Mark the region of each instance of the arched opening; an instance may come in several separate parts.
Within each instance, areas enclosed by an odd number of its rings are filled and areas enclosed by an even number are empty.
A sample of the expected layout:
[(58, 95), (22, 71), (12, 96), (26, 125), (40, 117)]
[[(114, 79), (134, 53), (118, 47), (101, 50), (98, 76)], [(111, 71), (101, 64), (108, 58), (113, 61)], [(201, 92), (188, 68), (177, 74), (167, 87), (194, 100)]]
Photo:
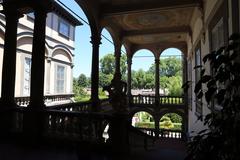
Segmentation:
[(136, 95), (155, 95), (155, 69), (154, 56), (152, 52), (148, 50), (144, 49), (138, 51), (134, 54), (132, 59), (131, 84), (132, 87), (131, 92), (133, 96)]
[(61, 0), (61, 2), (69, 8), (71, 9), (71, 12), (68, 8), (64, 8), (72, 14), (78, 15), (76, 18), (81, 21), (84, 25), (76, 26), (75, 27), (75, 35), (73, 41), (74, 42), (75, 40), (74, 48), (75, 48), (74, 52), (74, 56), (72, 68), (73, 80), (72, 85), (72, 89), (74, 94), (74, 98), (75, 102), (89, 101), (91, 94), (91, 78), (92, 58), (92, 54), (91, 33), (91, 29), (89, 25), (88, 15), (86, 15), (84, 10), (76, 1), (72, 0), (65, 1)]
[(155, 122), (153, 116), (149, 113), (145, 111), (140, 111), (136, 113), (135, 113), (132, 118), (132, 126), (136, 128), (145, 129), (154, 129), (155, 127)]
[(171, 130), (182, 131), (182, 126), (183, 120), (182, 116), (178, 115), (180, 114), (174, 113), (167, 113), (161, 117), (160, 122), (160, 130), (163, 129)]
[(160, 137), (169, 138), (173, 138), (180, 139), (182, 138), (183, 128), (183, 117), (176, 113), (165, 113), (161, 118), (159, 123), (160, 129)]
[(72, 78), (72, 67), (71, 69), (72, 62), (72, 58), (71, 53), (70, 53), (66, 50), (63, 48), (57, 48), (53, 51), (52, 56), (51, 64), (50, 65), (46, 59), (45, 70), (46, 70), (45, 75), (45, 89), (48, 93), (49, 94), (56, 94), (54, 95), (61, 94), (68, 94), (72, 92), (72, 82), (71, 84)]
[(102, 44), (100, 45), (99, 52), (99, 68), (100, 66), (99, 73), (99, 98), (102, 99), (107, 98), (108, 93), (102, 90), (103, 88), (104, 87), (110, 85), (111, 82), (113, 78), (115, 71), (115, 59), (114, 52), (115, 52), (113, 43), (113, 39), (111, 35), (107, 29), (105, 28), (104, 28), (101, 33), (101, 39)]
[(161, 95), (170, 96), (182, 96), (183, 94), (182, 83), (183, 85), (183, 56), (182, 52), (178, 49), (174, 48), (168, 48), (161, 53), (160, 60), (160, 87), (162, 92), (160, 92)]

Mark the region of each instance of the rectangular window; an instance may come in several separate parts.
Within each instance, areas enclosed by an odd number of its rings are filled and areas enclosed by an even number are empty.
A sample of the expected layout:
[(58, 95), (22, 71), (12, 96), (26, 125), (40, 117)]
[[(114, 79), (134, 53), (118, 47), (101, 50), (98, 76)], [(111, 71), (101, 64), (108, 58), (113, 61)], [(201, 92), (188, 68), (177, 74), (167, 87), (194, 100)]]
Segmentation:
[(23, 95), (25, 96), (29, 96), (30, 94), (30, 88), (31, 72), (31, 58), (25, 57), (24, 62), (24, 79), (23, 84), (24, 82), (23, 87)]
[[(199, 42), (199, 45), (196, 47), (195, 52), (195, 66), (199, 66), (201, 65), (201, 46)], [(196, 103), (196, 112), (198, 115), (202, 115), (202, 99), (198, 99), (197, 96), (198, 95), (195, 95)], [(197, 83), (201, 78), (201, 69), (202, 68), (198, 67), (195, 70), (195, 84), (197, 84)]]
[(222, 17), (214, 27), (211, 32), (211, 45), (212, 45), (211, 47), (212, 51), (217, 50), (224, 45), (224, 30), (223, 23), (223, 19)]
[(58, 31), (60, 35), (66, 38), (69, 38), (70, 36), (70, 26), (67, 22), (62, 19), (59, 18)]
[(65, 85), (65, 67), (63, 66), (57, 65), (56, 72), (56, 92), (59, 93), (64, 93)]

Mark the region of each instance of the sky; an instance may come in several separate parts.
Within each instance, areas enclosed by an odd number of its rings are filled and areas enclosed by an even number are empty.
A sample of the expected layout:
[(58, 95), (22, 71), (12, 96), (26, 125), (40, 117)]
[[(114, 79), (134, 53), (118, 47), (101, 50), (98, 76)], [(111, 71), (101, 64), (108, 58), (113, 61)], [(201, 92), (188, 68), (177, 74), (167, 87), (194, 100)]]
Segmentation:
[[(91, 73), (92, 51), (92, 45), (90, 42), (91, 33), (89, 25), (80, 20), (83, 24), (84, 25), (78, 26), (76, 27), (75, 36), (74, 66), (73, 71), (73, 75), (74, 77), (78, 77), (82, 73), (89, 77), (90, 77)], [(143, 69), (143, 70), (147, 71), (153, 62), (154, 64), (154, 59), (153, 55), (150, 51), (146, 50), (140, 50), (134, 54), (132, 62), (132, 69), (135, 70)], [(105, 55), (110, 53), (114, 53), (114, 45), (102, 37), (99, 53), (99, 57), (100, 59)], [(74, 0), (59, 0), (63, 3), (70, 8), (74, 12), (83, 19), (88, 22), (88, 21), (84, 13)], [(164, 50), (163, 55), (180, 55), (181, 53), (179, 50), (175, 49), (169, 49), (165, 51)], [(110, 40), (112, 41), (112, 39), (110, 35), (106, 29), (102, 30), (102, 34)], [(124, 51), (124, 48), (121, 49)]]

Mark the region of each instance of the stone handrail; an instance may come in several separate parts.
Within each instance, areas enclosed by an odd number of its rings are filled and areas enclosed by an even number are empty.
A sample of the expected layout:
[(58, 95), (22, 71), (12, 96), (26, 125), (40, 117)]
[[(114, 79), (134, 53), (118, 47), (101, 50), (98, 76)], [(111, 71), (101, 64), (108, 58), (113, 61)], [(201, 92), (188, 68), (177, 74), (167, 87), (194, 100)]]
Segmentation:
[[(59, 101), (69, 100), (75, 95), (73, 94), (59, 94), (55, 95), (45, 95), (44, 98), (45, 103)], [(28, 96), (24, 96), (20, 97), (15, 97), (15, 101), (17, 105), (21, 106), (25, 106), (29, 105), (30, 99), (30, 97)]]
[[(184, 135), (182, 131), (178, 130), (165, 129), (161, 129), (160, 128), (158, 137), (161, 138), (167, 138), (178, 139), (182, 139), (184, 138), (183, 134)], [(150, 136), (156, 137), (158, 135), (154, 135), (156, 134), (155, 131), (157, 131), (153, 128), (147, 128), (135, 127), (144, 133)]]
[[(44, 122), (44, 126), (43, 135), (47, 137), (47, 138), (62, 139), (68, 139), (78, 141), (83, 141), (83, 142), (87, 141), (98, 142), (100, 141), (104, 143), (104, 141), (102, 135), (104, 131), (106, 124), (108, 124), (111, 120), (112, 119), (111, 115), (102, 113), (84, 112), (64, 111), (58, 110), (49, 109), (42, 111), (37, 111), (40, 112), (36, 114), (40, 114), (43, 115)], [(32, 111), (25, 107), (20, 107), (16, 109), (16, 118), (18, 123), (16, 125), (16, 130), (19, 132), (23, 132), (24, 127), (23, 127), (24, 118), (25, 115), (30, 114), (36, 113), (37, 112), (36, 111)]]
[(159, 137), (164, 138), (180, 139), (182, 139), (184, 138), (183, 134), (184, 135), (182, 131), (175, 130), (171, 130), (161, 129), (160, 132)]
[[(91, 109), (92, 104), (91, 101), (84, 101), (86, 102), (81, 102), (71, 103), (63, 104), (51, 106), (51, 109), (59, 110), (64, 111), (70, 111), (83, 112), (90, 111)], [(100, 102), (100, 106), (108, 105), (109, 103), (109, 102), (108, 98), (104, 99), (101, 99)]]
[(149, 95), (142, 95), (138, 94), (140, 95), (132, 95), (132, 103), (135, 104), (154, 104), (155, 102), (155, 96)]
[[(152, 95), (142, 95), (138, 94), (140, 95), (132, 95), (132, 103), (135, 104), (146, 105), (150, 105), (155, 104), (156, 98), (156, 96)], [(182, 96), (159, 96), (159, 104), (169, 105), (173, 105), (184, 104), (184, 97)]]
[(182, 96), (162, 96), (158, 97), (160, 98), (160, 104), (184, 104), (184, 97)]

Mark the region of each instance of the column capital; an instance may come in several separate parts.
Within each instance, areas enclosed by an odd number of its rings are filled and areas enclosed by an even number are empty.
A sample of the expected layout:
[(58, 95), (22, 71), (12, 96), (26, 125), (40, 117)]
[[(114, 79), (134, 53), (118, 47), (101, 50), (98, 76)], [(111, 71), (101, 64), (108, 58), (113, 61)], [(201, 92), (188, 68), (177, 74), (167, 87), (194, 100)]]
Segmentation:
[(159, 64), (160, 63), (160, 59), (159, 58), (155, 58), (155, 64)]
[(127, 64), (132, 65), (132, 58), (127, 58)]
[(93, 34), (91, 37), (91, 39), (90, 44), (91, 42), (93, 46), (94, 44), (99, 46), (101, 43), (102, 45), (101, 40), (101, 36), (99, 35)]
[(0, 12), (2, 13), (6, 16), (4, 17), (10, 17), (10, 19), (16, 19), (13, 17), (16, 17), (17, 22), (19, 18), (23, 17), (23, 13), (21, 13), (16, 5), (17, 4), (8, 3), (4, 2), (6, 3), (3, 3), (3, 11)]

